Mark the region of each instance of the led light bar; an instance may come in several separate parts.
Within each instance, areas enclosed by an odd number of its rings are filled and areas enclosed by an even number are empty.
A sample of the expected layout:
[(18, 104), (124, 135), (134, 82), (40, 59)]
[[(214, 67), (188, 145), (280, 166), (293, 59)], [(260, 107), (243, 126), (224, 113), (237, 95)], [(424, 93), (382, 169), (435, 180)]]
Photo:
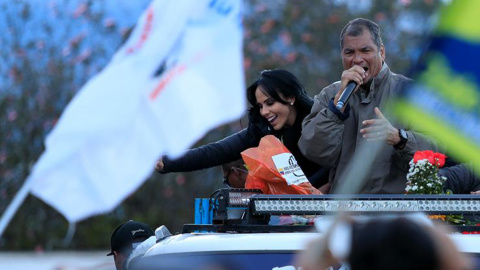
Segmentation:
[(480, 196), (462, 195), (355, 195), (351, 196), (339, 195), (289, 195), (258, 195), (251, 198), (253, 206), (253, 214), (290, 214), (305, 215), (334, 213), (339, 211), (364, 213), (369, 212), (373, 213), (376, 212), (383, 213), (388, 212), (392, 213), (407, 212), (421, 212), (441, 214), (454, 214), (458, 213), (467, 214), (476, 214), (480, 213)]
[(260, 190), (252, 189), (229, 189), (228, 192), (228, 202), (229, 206), (248, 206), (250, 202), (250, 198), (254, 195), (258, 194), (262, 194)]
[(213, 209), (214, 216), (212, 222), (215, 224), (224, 224), (234, 222), (240, 222), (245, 215), (248, 210), (250, 206), (250, 198), (258, 194), (261, 194), (261, 190), (253, 189), (229, 189), (226, 188), (217, 190), (211, 197), (210, 205)]

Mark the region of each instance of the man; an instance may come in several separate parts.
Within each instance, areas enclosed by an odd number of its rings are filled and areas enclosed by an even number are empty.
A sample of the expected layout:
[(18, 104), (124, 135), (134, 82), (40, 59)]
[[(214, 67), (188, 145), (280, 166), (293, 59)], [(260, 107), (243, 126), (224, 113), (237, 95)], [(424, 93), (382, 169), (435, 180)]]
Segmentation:
[(245, 167), (244, 161), (241, 159), (235, 161), (221, 165), (223, 174), (224, 175), (223, 179), (223, 183), (227, 186), (231, 188), (245, 188), (245, 183), (248, 172)]
[(126, 270), (125, 264), (133, 249), (154, 234), (153, 230), (149, 226), (144, 223), (136, 221), (131, 220), (118, 226), (113, 232), (111, 238), (111, 252), (106, 255), (109, 256), (113, 255), (115, 264), (117, 270)]
[[(314, 105), (311, 112), (303, 121), (302, 135), (299, 141), (299, 148), (306, 157), (322, 165), (332, 167), (329, 179), (333, 193), (345, 176), (344, 174), (360, 146), (374, 142), (382, 142), (381, 150), (375, 158), (372, 169), (367, 172), (366, 181), (360, 189), (359, 193), (404, 193), (408, 164), (416, 150), (427, 149), (436, 150), (426, 137), (414, 132), (406, 130), (401, 126), (394, 127), (381, 112), (389, 100), (412, 80), (404, 76), (391, 72), (384, 60), (386, 53), (378, 25), (370, 20), (359, 18), (351, 21), (345, 26), (340, 35), (341, 55), (344, 68), (340, 81), (333, 83), (322, 90), (314, 99)], [(358, 85), (347, 104), (340, 109), (336, 107), (341, 94), (349, 82), (354, 82)]]
[(473, 171), (472, 164), (461, 163), (455, 166), (447, 167), (439, 169), (439, 175), (447, 178), (444, 184), (444, 190), (448, 191), (449, 190), (456, 194), (465, 194), (480, 195), (480, 178)]

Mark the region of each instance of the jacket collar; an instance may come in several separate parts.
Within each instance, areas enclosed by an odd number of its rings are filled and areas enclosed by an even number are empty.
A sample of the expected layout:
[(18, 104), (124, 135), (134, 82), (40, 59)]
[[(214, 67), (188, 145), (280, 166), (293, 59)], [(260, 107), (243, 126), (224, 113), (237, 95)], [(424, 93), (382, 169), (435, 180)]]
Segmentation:
[(372, 99), (375, 95), (376, 93), (375, 91), (380, 89), (379, 87), (382, 82), (387, 78), (390, 70), (388, 66), (385, 62), (383, 62), (382, 67), (382, 68), (377, 76), (373, 78), (369, 88), (368, 95), (366, 96), (362, 93), (361, 92), (362, 98), (361, 103), (370, 103)]
[(369, 90), (373, 90), (373, 88), (377, 88), (384, 79), (387, 78), (388, 75), (390, 70), (388, 66), (385, 62), (383, 62), (381, 71), (377, 75), (377, 76), (373, 78), (373, 81), (371, 85), (371, 89)]

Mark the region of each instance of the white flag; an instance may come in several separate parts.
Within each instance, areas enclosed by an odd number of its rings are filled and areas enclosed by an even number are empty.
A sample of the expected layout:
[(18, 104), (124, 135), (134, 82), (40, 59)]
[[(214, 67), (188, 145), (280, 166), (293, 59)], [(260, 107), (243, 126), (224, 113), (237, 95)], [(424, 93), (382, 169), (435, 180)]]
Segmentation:
[(84, 86), (67, 106), (55, 128), (46, 139), (46, 150), (39, 159), (27, 181), (31, 184), (31, 193), (53, 206), (71, 222), (112, 210), (127, 196), (137, 189), (152, 172), (156, 161), (161, 154), (178, 155), (215, 126), (239, 118), (245, 109), (245, 90), (242, 63), (242, 50), (241, 1), (235, 0), (154, 0), (143, 14), (129, 39), (103, 71), (93, 78)]

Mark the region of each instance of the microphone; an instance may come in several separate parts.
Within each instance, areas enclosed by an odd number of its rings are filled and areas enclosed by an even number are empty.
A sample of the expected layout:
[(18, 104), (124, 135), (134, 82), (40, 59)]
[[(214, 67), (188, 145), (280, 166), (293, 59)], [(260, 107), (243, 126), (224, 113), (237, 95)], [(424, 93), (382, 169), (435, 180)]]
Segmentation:
[(340, 110), (340, 108), (341, 110), (344, 106), (348, 101), (357, 85), (357, 83), (353, 81), (350, 81), (342, 93), (337, 103), (336, 108)]

